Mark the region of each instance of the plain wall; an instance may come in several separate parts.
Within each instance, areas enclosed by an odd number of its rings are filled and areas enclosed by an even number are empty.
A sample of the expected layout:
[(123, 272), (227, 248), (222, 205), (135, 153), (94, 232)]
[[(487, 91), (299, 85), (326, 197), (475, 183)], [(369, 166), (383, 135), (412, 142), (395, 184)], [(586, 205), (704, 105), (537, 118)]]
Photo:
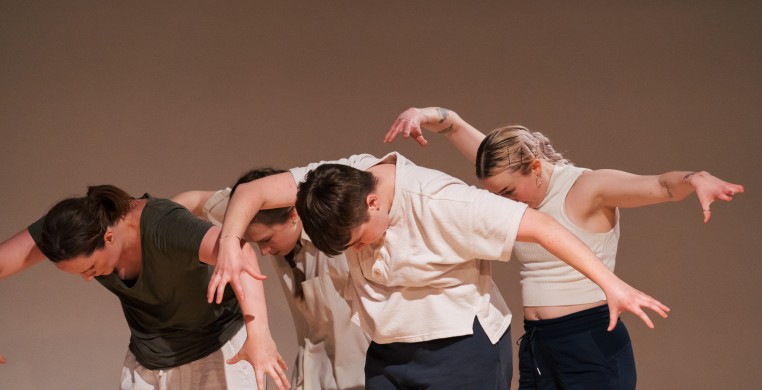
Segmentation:
[[(527, 2), (479, 1), (294, 2), (2, 1), (0, 8), (0, 240), (10, 237), (64, 197), (84, 194), (88, 185), (111, 183), (139, 197), (144, 191), (163, 198), (190, 189), (216, 190), (230, 184), (246, 169), (261, 166), (291, 167), (366, 151), (378, 155), (397, 150), (421, 165), (437, 168), (474, 184), (472, 168), (445, 140), (432, 136), (425, 150), (407, 139), (388, 146), (380, 141), (396, 115), (410, 106), (448, 106), (482, 131), (517, 122), (548, 135), (558, 150), (581, 167), (619, 169), (641, 174), (657, 174), (672, 170), (702, 170), (747, 187), (731, 204), (713, 204), (713, 220), (705, 226), (695, 194), (684, 202), (623, 211), (617, 275), (673, 308), (668, 320), (651, 313), (657, 327), (652, 331), (631, 314), (623, 314), (634, 342), (640, 389), (743, 389), (757, 384), (762, 344), (759, 218), (762, 75), (762, 3), (753, 1)], [(10, 362), (0, 369), (0, 389), (100, 389), (116, 387), (129, 336), (117, 299), (98, 284), (59, 271), (47, 261), (0, 282), (0, 351)], [(292, 367), (296, 345), (290, 315), (276, 279), (266, 281), (271, 328), (284, 358)], [(514, 312), (513, 339), (523, 334), (517, 263), (495, 264), (493, 275)]]

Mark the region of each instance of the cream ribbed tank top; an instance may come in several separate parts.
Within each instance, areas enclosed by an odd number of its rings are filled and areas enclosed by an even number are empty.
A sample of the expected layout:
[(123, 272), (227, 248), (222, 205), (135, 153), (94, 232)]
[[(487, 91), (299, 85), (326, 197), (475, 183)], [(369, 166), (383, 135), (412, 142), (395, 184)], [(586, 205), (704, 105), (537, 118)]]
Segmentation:
[[(590, 303), (607, 299), (604, 293), (596, 284), (537, 244), (532, 243), (516, 242), (512, 255), (522, 264), (520, 273), (523, 299), (523, 306), (557, 306)], [(620, 233), (619, 221), (620, 217), (618, 208), (616, 212), (616, 223), (613, 229), (604, 233), (590, 232), (575, 225), (567, 216), (564, 205), (567, 194), (577, 179), (586, 169), (564, 164), (557, 164), (550, 179), (547, 195), (538, 208), (538, 210), (550, 215), (587, 245), (604, 263), (613, 272)]]

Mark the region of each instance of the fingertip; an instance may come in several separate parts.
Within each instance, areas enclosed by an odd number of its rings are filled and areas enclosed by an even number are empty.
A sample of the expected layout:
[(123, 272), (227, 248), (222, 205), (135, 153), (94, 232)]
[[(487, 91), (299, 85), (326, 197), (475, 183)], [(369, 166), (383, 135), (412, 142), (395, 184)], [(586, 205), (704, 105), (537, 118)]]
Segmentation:
[(647, 326), (651, 329), (655, 328), (653, 323), (648, 316), (644, 314), (641, 318)]

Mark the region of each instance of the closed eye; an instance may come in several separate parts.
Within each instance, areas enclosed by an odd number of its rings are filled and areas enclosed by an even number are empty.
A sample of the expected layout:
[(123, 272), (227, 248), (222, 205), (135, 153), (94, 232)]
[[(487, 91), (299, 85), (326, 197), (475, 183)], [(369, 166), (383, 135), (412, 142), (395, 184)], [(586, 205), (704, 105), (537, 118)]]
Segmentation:
[(498, 194), (499, 195), (505, 197), (512, 196), (515, 190), (513, 189), (505, 189)]

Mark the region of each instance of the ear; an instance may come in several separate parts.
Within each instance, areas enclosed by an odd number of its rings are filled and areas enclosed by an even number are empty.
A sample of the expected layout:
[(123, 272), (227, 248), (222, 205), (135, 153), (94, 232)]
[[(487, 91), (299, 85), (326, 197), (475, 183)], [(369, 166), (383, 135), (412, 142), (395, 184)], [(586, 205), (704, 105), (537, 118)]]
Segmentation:
[(373, 209), (377, 210), (379, 209), (380, 203), (377, 195), (373, 193), (370, 193), (366, 198), (366, 203), (369, 209)]
[(530, 163), (531, 171), (536, 175), (538, 175), (542, 173), (542, 163), (540, 159), (535, 159)]
[(107, 229), (103, 237), (106, 244), (113, 244), (114, 242), (114, 234), (112, 230), (111, 229)]

